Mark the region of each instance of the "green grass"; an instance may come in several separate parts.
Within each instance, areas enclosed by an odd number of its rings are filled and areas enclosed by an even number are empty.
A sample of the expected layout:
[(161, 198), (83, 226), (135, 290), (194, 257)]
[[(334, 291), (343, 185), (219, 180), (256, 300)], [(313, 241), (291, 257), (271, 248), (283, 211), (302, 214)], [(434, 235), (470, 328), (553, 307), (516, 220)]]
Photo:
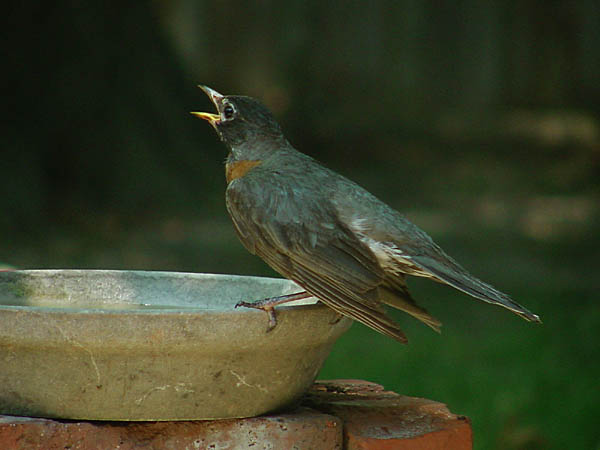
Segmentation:
[[(437, 242), (477, 275), (512, 295), (516, 300), (542, 317), (544, 324), (532, 324), (501, 308), (476, 301), (458, 291), (423, 279), (411, 278), (409, 284), (414, 297), (444, 324), (440, 336), (409, 316), (396, 311), (391, 311), (409, 337), (409, 345), (402, 345), (356, 323), (336, 344), (320, 374), (321, 379), (352, 378), (371, 380), (401, 394), (428, 398), (447, 404), (452, 412), (468, 416), (472, 421), (476, 449), (600, 449), (600, 429), (597, 424), (600, 399), (600, 306), (598, 302), (599, 264), (592, 249), (599, 247), (592, 232), (586, 240), (564, 238), (543, 242), (525, 238), (517, 233), (473, 227), (467, 234), (454, 233), (440, 236)], [(44, 241), (12, 242), (8, 253), (16, 256), (9, 262), (19, 267), (111, 268), (233, 273), (273, 276), (273, 272), (257, 258), (247, 253), (235, 239), (227, 218), (212, 223), (196, 222), (170, 218), (166, 224), (156, 223), (151, 227), (130, 229), (113, 226), (104, 239), (98, 240), (99, 232), (75, 239), (67, 233), (51, 232)]]
[[(374, 157), (367, 167), (360, 163), (343, 171), (397, 208), (414, 212), (408, 216), (433, 235), (441, 246), (476, 275), (509, 293), (519, 302), (543, 318), (543, 325), (529, 324), (506, 310), (476, 301), (457, 291), (419, 278), (408, 281), (414, 298), (445, 324), (440, 336), (407, 315), (393, 313), (410, 339), (406, 347), (357, 323), (337, 342), (319, 377), (324, 378), (357, 378), (373, 381), (401, 394), (429, 398), (447, 404), (452, 412), (469, 416), (473, 424), (475, 449), (600, 449), (600, 301), (600, 219), (597, 182), (590, 178), (594, 160), (586, 159), (578, 172), (570, 173), (572, 165), (527, 147), (507, 153), (503, 144), (496, 153), (473, 146), (468, 152), (458, 145), (454, 153), (429, 152), (418, 144), (395, 156)], [(188, 271), (273, 276), (275, 272), (244, 250), (235, 237), (221, 199), (210, 205), (190, 205), (187, 218), (157, 211), (153, 217), (77, 214), (68, 223), (40, 224), (38, 235), (5, 236), (0, 246), (3, 262), (22, 268), (102, 268)]]
[(438, 335), (407, 316), (396, 314), (410, 340), (407, 347), (379, 335), (357, 323), (339, 340), (321, 372), (320, 378), (363, 378), (380, 383), (387, 389), (406, 395), (430, 398), (447, 404), (452, 412), (471, 417), (476, 449), (587, 449), (598, 448), (600, 441), (598, 418), (600, 355), (598, 332), (600, 328), (600, 311), (596, 291), (582, 286), (558, 291), (550, 282), (547, 287), (530, 280), (536, 288), (513, 289), (520, 301), (542, 316), (544, 323), (540, 325), (528, 323), (507, 311), (479, 302), (450, 289), (418, 283), (413, 293), (444, 323), (442, 335)]
[[(477, 275), (509, 293), (519, 302), (541, 316), (543, 325), (528, 323), (506, 310), (474, 300), (458, 291), (423, 279), (411, 278), (409, 282), (414, 298), (444, 323), (441, 336), (407, 315), (391, 311), (409, 337), (409, 345), (403, 345), (356, 323), (337, 343), (319, 375), (321, 379), (344, 378), (364, 379), (382, 384), (385, 388), (405, 395), (429, 398), (447, 404), (452, 412), (468, 416), (472, 421), (476, 449), (596, 449), (600, 442), (600, 429), (597, 424), (600, 399), (600, 305), (598, 301), (598, 263), (590, 249), (596, 247), (591, 239), (567, 243), (564, 239), (541, 244), (515, 234), (474, 230), (467, 236), (442, 236), (438, 242)], [(45, 240), (43, 249), (52, 259), (37, 255), (32, 248), (17, 242), (14, 248), (21, 251), (10, 262), (21, 267), (61, 267), (142, 269), (237, 273), (272, 276), (273, 272), (257, 258), (245, 252), (232, 233), (228, 221), (205, 224), (183, 221), (175, 227), (156, 224), (155, 228), (113, 231), (110, 242), (81, 239), (78, 243), (59, 234)]]

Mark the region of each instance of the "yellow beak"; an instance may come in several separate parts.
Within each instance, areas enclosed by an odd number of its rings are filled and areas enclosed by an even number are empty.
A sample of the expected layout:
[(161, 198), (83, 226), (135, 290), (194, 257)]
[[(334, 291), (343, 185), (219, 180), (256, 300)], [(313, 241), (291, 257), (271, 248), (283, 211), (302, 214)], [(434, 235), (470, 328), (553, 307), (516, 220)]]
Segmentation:
[[(202, 89), (209, 97), (214, 104), (219, 110), (219, 104), (222, 100), (224, 96), (216, 91), (212, 89), (207, 86), (199, 85), (198, 87)], [(219, 123), (220, 117), (218, 114), (207, 113), (203, 112), (191, 112), (191, 114), (204, 120), (208, 121), (213, 127)]]
[(191, 112), (191, 114), (204, 120), (208, 121), (213, 126), (220, 120), (220, 116), (216, 114), (207, 113), (203, 112)]

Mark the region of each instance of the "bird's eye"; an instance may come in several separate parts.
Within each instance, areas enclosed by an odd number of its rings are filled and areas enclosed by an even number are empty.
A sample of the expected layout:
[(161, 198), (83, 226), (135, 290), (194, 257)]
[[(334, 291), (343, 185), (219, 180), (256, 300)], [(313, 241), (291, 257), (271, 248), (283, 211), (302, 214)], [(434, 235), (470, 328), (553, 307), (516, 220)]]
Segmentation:
[(235, 115), (235, 111), (234, 107), (230, 104), (228, 104), (224, 107), (223, 111), (223, 115), (225, 120), (229, 120), (233, 119), (234, 115)]

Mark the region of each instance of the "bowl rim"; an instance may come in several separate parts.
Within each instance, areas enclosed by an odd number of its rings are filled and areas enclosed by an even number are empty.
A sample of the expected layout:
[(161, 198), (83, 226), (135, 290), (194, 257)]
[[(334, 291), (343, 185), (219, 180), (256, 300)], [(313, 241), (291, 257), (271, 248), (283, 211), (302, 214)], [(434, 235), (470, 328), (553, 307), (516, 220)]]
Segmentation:
[[(80, 308), (53, 306), (19, 305), (0, 304), (0, 311), (28, 311), (37, 313), (84, 314), (120, 315), (124, 314), (133, 315), (170, 315), (245, 314), (266, 314), (258, 309), (246, 308), (216, 309), (188, 306), (183, 307), (175, 305), (171, 308), (166, 307), (154, 308), (150, 305), (146, 308), (127, 309), (123, 308), (102, 308), (84, 307)], [(260, 280), (291, 286), (296, 284), (291, 280), (284, 278), (231, 274), (153, 270), (101, 269), (13, 269), (0, 271), (0, 281), (4, 278), (9, 278), (13, 275), (20, 274), (38, 276), (66, 273), (74, 276), (83, 273), (99, 275), (104, 274), (116, 275), (123, 274), (132, 274), (141, 278), (148, 277), (162, 276), (172, 278), (215, 279), (234, 279), (247, 281)], [(293, 302), (275, 307), (277, 311), (293, 311), (299, 308), (305, 309), (328, 308), (313, 296), (306, 299)], [(299, 291), (303, 289), (298, 285)]]

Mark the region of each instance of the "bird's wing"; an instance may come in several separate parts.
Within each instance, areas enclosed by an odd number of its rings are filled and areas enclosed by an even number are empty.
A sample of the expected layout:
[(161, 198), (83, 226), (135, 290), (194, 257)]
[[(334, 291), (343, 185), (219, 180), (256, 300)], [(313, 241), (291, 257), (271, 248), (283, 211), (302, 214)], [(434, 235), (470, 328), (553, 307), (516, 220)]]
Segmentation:
[(327, 206), (311, 195), (300, 198), (304, 194), (290, 191), (287, 182), (277, 185), (276, 180), (270, 180), (269, 188), (248, 176), (231, 183), (227, 190), (227, 206), (238, 235), (248, 250), (264, 259), (270, 266), (287, 278), (291, 279), (331, 308), (401, 342), (407, 342), (406, 337), (395, 322), (387, 316), (379, 298), (385, 274), (368, 248), (364, 247), (351, 232), (341, 227)]
[(500, 291), (489, 284), (475, 277), (437, 247), (434, 251), (424, 252), (411, 258), (411, 260), (416, 266), (425, 271), (432, 274), (437, 280), (449, 285), (478, 299), (486, 302), (504, 307), (528, 321), (541, 322), (540, 317), (516, 302), (508, 295)]
[(376, 255), (381, 264), (389, 274), (397, 276), (412, 275), (431, 278), (437, 281), (447, 284), (480, 300), (505, 307), (525, 319), (531, 321), (540, 322), (539, 317), (514, 301), (507, 295), (475, 277), (444, 252), (426, 233), (410, 222), (403, 216), (375, 198), (370, 195), (368, 208), (365, 204), (366, 193), (352, 199), (351, 208), (346, 197), (339, 197), (338, 208), (343, 220)]

